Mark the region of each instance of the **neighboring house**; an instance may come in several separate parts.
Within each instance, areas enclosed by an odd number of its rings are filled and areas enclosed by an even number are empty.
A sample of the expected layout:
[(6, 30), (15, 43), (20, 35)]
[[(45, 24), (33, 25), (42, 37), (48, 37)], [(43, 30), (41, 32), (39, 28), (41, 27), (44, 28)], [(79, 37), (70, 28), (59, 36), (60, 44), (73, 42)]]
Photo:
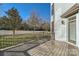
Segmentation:
[(54, 10), (53, 10), (54, 12), (53, 16), (55, 17), (53, 18), (54, 24), (55, 40), (58, 40), (68, 42), (79, 47), (79, 4), (71, 3), (55, 3), (53, 4)]

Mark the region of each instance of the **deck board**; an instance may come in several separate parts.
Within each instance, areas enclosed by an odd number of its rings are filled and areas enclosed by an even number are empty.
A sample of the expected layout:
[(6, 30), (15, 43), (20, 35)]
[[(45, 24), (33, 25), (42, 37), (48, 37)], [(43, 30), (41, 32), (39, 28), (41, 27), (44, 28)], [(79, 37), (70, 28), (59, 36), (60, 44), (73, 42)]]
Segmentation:
[(79, 48), (70, 44), (65, 42), (59, 41), (53, 40), (55, 41), (51, 40), (38, 46), (30, 50), (28, 50), (28, 53), (33, 56), (79, 56)]

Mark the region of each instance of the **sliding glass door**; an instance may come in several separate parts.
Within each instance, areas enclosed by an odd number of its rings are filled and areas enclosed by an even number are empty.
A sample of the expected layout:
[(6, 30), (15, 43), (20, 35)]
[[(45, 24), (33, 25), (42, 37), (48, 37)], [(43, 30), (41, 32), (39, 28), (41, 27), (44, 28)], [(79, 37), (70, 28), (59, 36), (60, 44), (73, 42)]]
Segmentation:
[(69, 27), (68, 31), (68, 35), (69, 37), (68, 41), (72, 43), (76, 44), (76, 17), (73, 17), (69, 19), (68, 29)]

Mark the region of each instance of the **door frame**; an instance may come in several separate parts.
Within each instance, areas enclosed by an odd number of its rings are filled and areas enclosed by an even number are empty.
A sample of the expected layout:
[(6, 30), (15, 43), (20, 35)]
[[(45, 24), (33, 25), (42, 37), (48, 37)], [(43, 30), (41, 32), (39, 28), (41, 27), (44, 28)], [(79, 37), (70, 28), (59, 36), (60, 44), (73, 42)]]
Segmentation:
[[(70, 23), (69, 25), (70, 22), (74, 22), (75, 21), (76, 22), (76, 15), (77, 14), (73, 15), (69, 17), (68, 16), (68, 42), (73, 43), (71, 44), (76, 44), (76, 37), (75, 38), (75, 42), (70, 42)], [(76, 24), (75, 26), (75, 31), (76, 29)], [(75, 20), (73, 20), (74, 18)], [(76, 36), (76, 34), (74, 35)], [(72, 19), (72, 20), (71, 21), (71, 19)]]

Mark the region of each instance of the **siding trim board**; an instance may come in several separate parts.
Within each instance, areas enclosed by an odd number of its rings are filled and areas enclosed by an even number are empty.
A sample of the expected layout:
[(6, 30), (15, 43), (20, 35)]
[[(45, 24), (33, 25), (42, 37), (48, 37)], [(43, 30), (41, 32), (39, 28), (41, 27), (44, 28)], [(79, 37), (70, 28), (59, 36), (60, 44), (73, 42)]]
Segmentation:
[(74, 5), (70, 8), (64, 13), (60, 16), (63, 18), (66, 18), (75, 14), (78, 13), (79, 8), (79, 4), (76, 4)]

